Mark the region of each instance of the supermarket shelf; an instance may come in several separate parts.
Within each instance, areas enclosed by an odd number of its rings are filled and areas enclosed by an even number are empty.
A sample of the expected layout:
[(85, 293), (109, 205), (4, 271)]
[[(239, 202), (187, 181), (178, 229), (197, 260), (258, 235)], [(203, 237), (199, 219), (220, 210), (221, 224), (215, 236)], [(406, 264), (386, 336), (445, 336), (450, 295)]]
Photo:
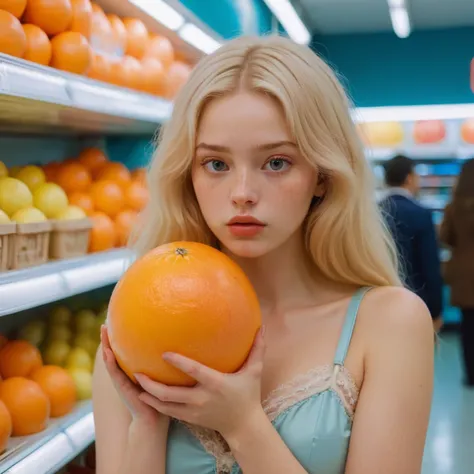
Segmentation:
[(391, 158), (398, 154), (403, 154), (411, 158), (418, 159), (464, 159), (474, 157), (474, 146), (451, 146), (433, 145), (431, 146), (404, 147), (384, 148), (366, 148), (365, 152), (368, 159), (375, 161), (383, 161)]
[(159, 124), (165, 122), (170, 115), (172, 107), (171, 103), (160, 98), (114, 86), (19, 59), (0, 53), (0, 132), (19, 133), (38, 133), (59, 134), (63, 133), (114, 134), (153, 134)]
[(0, 273), (0, 317), (20, 311), (35, 307), (115, 283), (121, 276), (133, 259), (132, 253), (125, 249), (120, 249), (106, 252), (88, 255), (82, 258), (52, 262), (36, 267), (15, 271)]
[(6, 451), (0, 458), (0, 474), (52, 474), (65, 465), (91, 444), (95, 439), (92, 409), (92, 402), (80, 402), (73, 412), (61, 418), (52, 420), (46, 430), (33, 436), (12, 438)]

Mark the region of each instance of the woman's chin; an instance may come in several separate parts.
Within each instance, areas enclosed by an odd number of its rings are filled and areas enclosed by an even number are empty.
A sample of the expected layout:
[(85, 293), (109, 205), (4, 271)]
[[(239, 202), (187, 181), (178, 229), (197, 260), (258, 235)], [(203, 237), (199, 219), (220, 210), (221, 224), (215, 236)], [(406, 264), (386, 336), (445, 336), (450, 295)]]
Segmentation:
[(252, 258), (252, 259), (261, 257), (267, 254), (269, 250), (268, 243), (255, 239), (226, 239), (225, 241), (221, 241), (221, 246), (226, 249), (229, 253), (238, 258)]

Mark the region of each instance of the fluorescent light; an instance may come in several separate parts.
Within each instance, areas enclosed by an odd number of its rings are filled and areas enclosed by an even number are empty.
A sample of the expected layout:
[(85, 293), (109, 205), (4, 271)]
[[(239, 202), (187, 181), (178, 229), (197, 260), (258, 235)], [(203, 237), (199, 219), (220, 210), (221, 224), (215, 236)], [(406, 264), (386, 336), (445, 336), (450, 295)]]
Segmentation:
[(415, 106), (399, 106), (377, 107), (365, 107), (352, 109), (351, 113), (355, 122), (373, 122), (396, 121), (439, 120), (461, 119), (474, 118), (474, 104), (453, 104), (451, 105), (437, 105)]
[(297, 43), (308, 45), (311, 39), (311, 35), (289, 0), (264, 0), (267, 5), (283, 26), (291, 39)]
[(405, 6), (405, 0), (388, 0), (388, 4), (390, 8), (404, 8)]
[(399, 8), (390, 8), (390, 15), (393, 29), (396, 35), (400, 38), (405, 38), (409, 36), (411, 31), (410, 21), (408, 13), (406, 8), (402, 8), (398, 7)]
[(199, 49), (205, 53), (210, 54), (220, 47), (222, 45), (217, 41), (192, 23), (186, 23), (179, 31), (178, 33), (181, 38), (193, 46)]
[(174, 30), (179, 30), (185, 22), (184, 17), (164, 1), (162, 0), (128, 0), (133, 4), (139, 8), (169, 29)]

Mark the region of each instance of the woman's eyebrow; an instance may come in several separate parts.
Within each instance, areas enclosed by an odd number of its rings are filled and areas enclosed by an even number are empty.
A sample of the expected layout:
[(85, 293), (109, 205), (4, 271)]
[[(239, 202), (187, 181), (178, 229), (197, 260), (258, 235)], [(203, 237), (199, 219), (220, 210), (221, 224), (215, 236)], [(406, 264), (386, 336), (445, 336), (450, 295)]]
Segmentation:
[[(296, 149), (297, 145), (295, 143), (287, 140), (280, 141), (262, 144), (255, 147), (256, 151), (257, 150), (263, 151), (262, 150), (266, 151), (278, 148), (284, 146), (290, 146)], [(221, 152), (229, 153), (232, 151), (229, 147), (201, 142), (196, 147), (196, 151), (200, 149), (204, 149), (205, 150)]]

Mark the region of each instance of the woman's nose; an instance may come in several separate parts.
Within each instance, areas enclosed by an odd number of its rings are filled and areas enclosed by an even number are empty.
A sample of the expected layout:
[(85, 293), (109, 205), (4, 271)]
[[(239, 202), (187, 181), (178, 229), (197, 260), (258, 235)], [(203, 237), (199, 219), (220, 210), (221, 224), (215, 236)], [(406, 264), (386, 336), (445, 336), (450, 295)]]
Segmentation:
[(231, 194), (231, 198), (234, 204), (238, 206), (253, 205), (257, 202), (258, 198), (258, 192), (256, 184), (252, 182), (248, 173), (242, 173), (238, 176), (237, 176), (232, 188)]

